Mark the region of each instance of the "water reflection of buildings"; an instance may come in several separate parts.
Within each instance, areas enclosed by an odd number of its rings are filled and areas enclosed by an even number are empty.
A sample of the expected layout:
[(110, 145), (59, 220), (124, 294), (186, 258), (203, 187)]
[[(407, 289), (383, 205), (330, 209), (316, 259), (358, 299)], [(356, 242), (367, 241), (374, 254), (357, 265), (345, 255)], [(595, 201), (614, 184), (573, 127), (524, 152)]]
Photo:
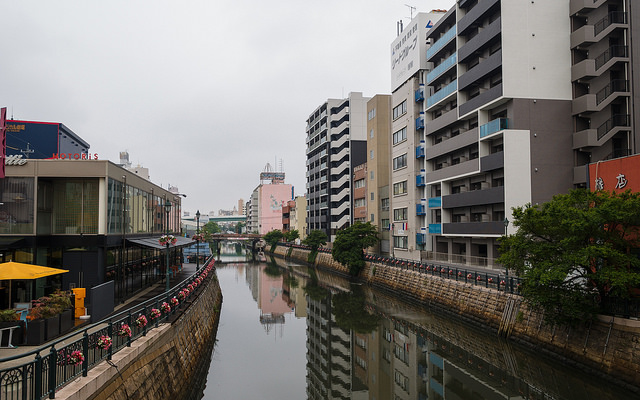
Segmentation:
[[(304, 306), (305, 302), (302, 290), (296, 287), (291, 289), (291, 284), (287, 274), (276, 276), (266, 275), (264, 266), (247, 268), (246, 275), (246, 280), (251, 291), (253, 299), (257, 302), (260, 313), (259, 320), (268, 334), (275, 328), (280, 327), (279, 333), (282, 337), (282, 327), (285, 323), (285, 315), (294, 312), (296, 317), (305, 317)], [(297, 307), (296, 304), (302, 305)]]

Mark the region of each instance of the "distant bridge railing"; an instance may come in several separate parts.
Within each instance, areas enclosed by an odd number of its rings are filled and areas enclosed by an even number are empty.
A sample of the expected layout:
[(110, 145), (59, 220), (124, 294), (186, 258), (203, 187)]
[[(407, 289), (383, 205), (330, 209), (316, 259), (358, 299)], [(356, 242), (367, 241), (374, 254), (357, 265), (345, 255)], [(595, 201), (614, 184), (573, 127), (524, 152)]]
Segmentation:
[(176, 285), (171, 290), (105, 319), (69, 334), (27, 353), (0, 359), (0, 400), (37, 400), (47, 398), (54, 399), (56, 391), (79, 376), (86, 377), (88, 371), (104, 360), (111, 360), (112, 355), (126, 347), (130, 347), (132, 342), (146, 335), (149, 330), (159, 326), (160, 322), (167, 322), (176, 312), (187, 304), (187, 299), (193, 296), (197, 289), (211, 279), (210, 272), (215, 261), (211, 256), (193, 275)]

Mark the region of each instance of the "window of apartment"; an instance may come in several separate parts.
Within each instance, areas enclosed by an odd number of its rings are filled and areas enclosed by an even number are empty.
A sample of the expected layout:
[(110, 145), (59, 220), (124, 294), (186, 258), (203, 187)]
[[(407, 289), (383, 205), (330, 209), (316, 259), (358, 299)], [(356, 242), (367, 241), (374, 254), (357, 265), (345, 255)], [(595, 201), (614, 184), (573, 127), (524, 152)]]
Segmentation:
[(374, 129), (371, 129), (370, 132), (370, 138), (374, 138)]
[(502, 83), (502, 73), (500, 72), (496, 74), (490, 77), (490, 87), (492, 88)]
[(393, 133), (393, 145), (395, 145), (407, 139), (407, 128), (405, 127)]
[(373, 180), (374, 180), (374, 171), (371, 171), (370, 174), (370, 179)]
[(479, 86), (472, 88), (468, 93), (468, 98), (469, 100), (474, 98), (478, 96), (480, 94), (480, 90)]
[(370, 120), (374, 118), (375, 118), (376, 114), (376, 109), (374, 108), (370, 110), (369, 109), (368, 116), (368, 120)]
[(390, 221), (387, 217), (386, 219), (381, 219), (381, 223), (383, 231), (384, 230), (389, 230)]
[(405, 114), (407, 111), (407, 102), (405, 99), (402, 103), (397, 106), (393, 108), (392, 114), (393, 116), (393, 120), (394, 120)]
[(405, 236), (394, 236), (393, 239), (393, 246), (394, 248), (407, 249), (408, 247), (408, 238)]
[(370, 200), (373, 201), (374, 201), (374, 192), (370, 192)]
[(388, 211), (389, 209), (389, 198), (384, 198), (382, 199), (381, 200), (381, 209), (384, 211)]
[(374, 223), (375, 221), (375, 216), (374, 214), (370, 214), (370, 222)]
[(374, 150), (370, 150), (370, 159), (373, 160), (374, 158)]
[(354, 189), (362, 188), (365, 187), (365, 179), (359, 179), (354, 182)]
[(407, 220), (407, 210), (409, 210), (405, 207), (406, 208), (402, 208), (394, 209), (393, 211), (394, 221), (403, 221)]
[(397, 169), (403, 168), (407, 166), (407, 154), (405, 153), (393, 159), (393, 170), (399, 170)]
[(405, 194), (407, 193), (407, 181), (401, 181), (403, 182), (394, 183), (393, 186), (393, 192), (395, 196)]
[(366, 205), (366, 199), (364, 198), (359, 198), (354, 200), (354, 207), (356, 208), (361, 207), (365, 207)]

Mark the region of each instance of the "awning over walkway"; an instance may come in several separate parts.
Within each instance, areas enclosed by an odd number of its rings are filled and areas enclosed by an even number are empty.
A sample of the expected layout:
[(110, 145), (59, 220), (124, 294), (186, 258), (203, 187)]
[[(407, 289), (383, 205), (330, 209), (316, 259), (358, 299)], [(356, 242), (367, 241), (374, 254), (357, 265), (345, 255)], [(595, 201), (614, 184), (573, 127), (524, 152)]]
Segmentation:
[[(139, 245), (152, 248), (159, 249), (163, 249), (167, 248), (159, 243), (160, 236), (152, 237), (132, 239), (127, 239), (128, 242)], [(196, 241), (190, 238), (176, 236), (177, 241), (175, 245), (170, 245), (169, 248), (178, 248), (188, 246), (192, 244), (196, 243)]]

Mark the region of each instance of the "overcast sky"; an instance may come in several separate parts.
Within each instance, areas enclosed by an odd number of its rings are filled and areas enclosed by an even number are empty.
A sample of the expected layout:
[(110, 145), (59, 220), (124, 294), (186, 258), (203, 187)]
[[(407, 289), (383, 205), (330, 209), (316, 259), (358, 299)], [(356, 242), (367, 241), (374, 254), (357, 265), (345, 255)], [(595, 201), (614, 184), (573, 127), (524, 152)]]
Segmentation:
[(296, 195), (305, 193), (305, 122), (309, 114), (328, 98), (343, 98), (350, 92), (362, 92), (366, 96), (390, 92), (390, 45), (396, 36), (396, 21), (410, 22), (411, 10), (406, 4), (416, 7), (415, 13), (453, 7), (455, 0), (410, 1), (406, 0), (289, 0), (87, 1), (3, 1), (0, 6), (0, 34), (3, 54), (0, 63), (0, 104), (16, 119), (63, 123), (90, 144), (90, 153), (98, 153), (98, 158), (118, 162), (120, 151), (128, 150), (132, 164), (149, 168), (152, 181), (166, 188), (170, 183), (189, 196), (183, 200), (183, 210), (207, 212), (233, 208), (241, 197), (246, 201), (259, 182), (259, 174), (268, 162), (273, 166), (281, 159), (287, 182), (295, 186)]

